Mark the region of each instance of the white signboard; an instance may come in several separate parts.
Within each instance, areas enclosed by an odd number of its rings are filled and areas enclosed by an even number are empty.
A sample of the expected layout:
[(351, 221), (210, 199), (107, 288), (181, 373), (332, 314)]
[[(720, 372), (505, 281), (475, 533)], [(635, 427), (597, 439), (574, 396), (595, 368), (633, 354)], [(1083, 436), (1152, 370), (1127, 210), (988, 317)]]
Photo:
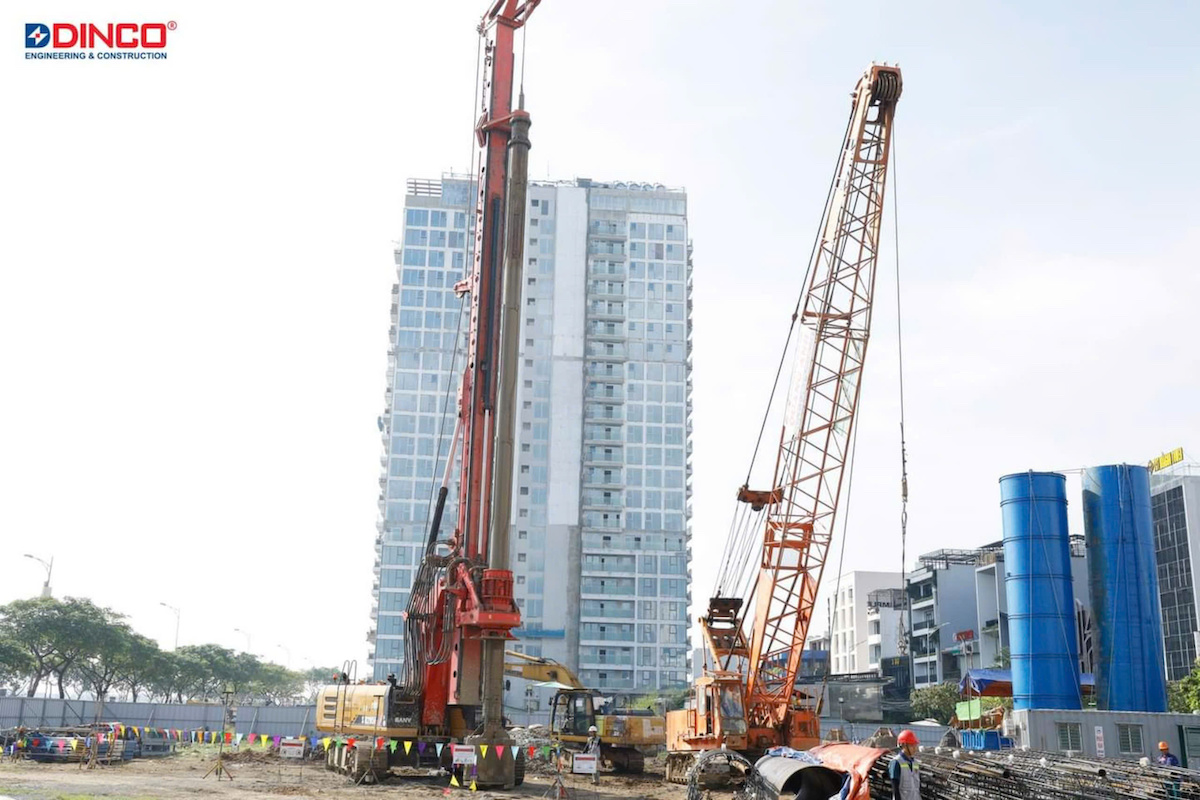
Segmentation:
[(475, 765), (477, 762), (476, 752), (474, 746), (468, 745), (451, 745), (452, 751), (452, 763), (462, 765)]
[(298, 738), (288, 737), (280, 739), (279, 754), (281, 758), (302, 759), (304, 751), (304, 742)]
[(1105, 755), (1104, 734), (1102, 726), (1095, 726), (1096, 757), (1104, 759)]
[(595, 774), (597, 771), (597, 756), (590, 754), (575, 754), (572, 760), (572, 772), (576, 774)]

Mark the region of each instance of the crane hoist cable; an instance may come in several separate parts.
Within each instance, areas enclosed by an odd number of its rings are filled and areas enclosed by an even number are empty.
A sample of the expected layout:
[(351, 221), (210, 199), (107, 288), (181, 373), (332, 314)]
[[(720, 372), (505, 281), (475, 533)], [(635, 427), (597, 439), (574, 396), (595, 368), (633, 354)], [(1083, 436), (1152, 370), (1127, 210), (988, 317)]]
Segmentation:
[[(901, 482), (901, 505), (900, 522), (901, 544), (901, 588), (905, 591), (904, 607), (907, 611), (907, 632), (905, 645), (912, 665), (911, 646), (912, 627), (911, 606), (907, 593), (906, 545), (908, 513), (908, 487), (905, 410), (901, 291), (901, 283), (898, 210), (898, 183), (897, 138), (893, 132), (890, 155), (892, 176), (894, 253), (896, 284), (896, 304), (900, 434)], [(915, 677), (915, 668), (910, 668), (910, 677)]]

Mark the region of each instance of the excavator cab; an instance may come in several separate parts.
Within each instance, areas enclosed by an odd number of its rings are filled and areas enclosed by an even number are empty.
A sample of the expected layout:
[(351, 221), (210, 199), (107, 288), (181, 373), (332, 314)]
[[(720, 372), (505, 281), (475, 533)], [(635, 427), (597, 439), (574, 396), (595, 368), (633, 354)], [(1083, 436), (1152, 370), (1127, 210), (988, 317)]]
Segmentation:
[(555, 694), (551, 714), (551, 730), (562, 736), (579, 737), (587, 738), (589, 727), (596, 724), (592, 693), (586, 690), (561, 690)]

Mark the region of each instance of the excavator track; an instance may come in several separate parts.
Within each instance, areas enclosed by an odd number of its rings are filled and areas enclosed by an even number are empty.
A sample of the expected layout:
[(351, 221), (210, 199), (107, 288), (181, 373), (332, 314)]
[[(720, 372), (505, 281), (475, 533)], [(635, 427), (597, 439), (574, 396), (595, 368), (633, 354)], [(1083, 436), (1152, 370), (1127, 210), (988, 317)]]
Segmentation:
[(608, 760), (615, 772), (630, 774), (640, 774), (644, 772), (644, 755), (635, 748), (621, 747), (604, 747), (603, 752), (604, 758)]

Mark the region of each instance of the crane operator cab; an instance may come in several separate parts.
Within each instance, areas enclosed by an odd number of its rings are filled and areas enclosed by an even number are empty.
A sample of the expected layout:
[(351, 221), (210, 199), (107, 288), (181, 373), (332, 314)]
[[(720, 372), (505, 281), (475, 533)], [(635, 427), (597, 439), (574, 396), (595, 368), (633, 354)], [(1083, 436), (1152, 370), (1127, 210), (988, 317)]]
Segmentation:
[(735, 673), (718, 672), (706, 674), (696, 681), (693, 698), (689, 703), (696, 722), (696, 731), (701, 737), (719, 739), (732, 748), (742, 747), (748, 730), (744, 707), (740, 677)]
[(587, 737), (589, 728), (596, 724), (592, 694), (586, 691), (560, 691), (555, 696), (551, 716), (551, 730), (562, 735)]

